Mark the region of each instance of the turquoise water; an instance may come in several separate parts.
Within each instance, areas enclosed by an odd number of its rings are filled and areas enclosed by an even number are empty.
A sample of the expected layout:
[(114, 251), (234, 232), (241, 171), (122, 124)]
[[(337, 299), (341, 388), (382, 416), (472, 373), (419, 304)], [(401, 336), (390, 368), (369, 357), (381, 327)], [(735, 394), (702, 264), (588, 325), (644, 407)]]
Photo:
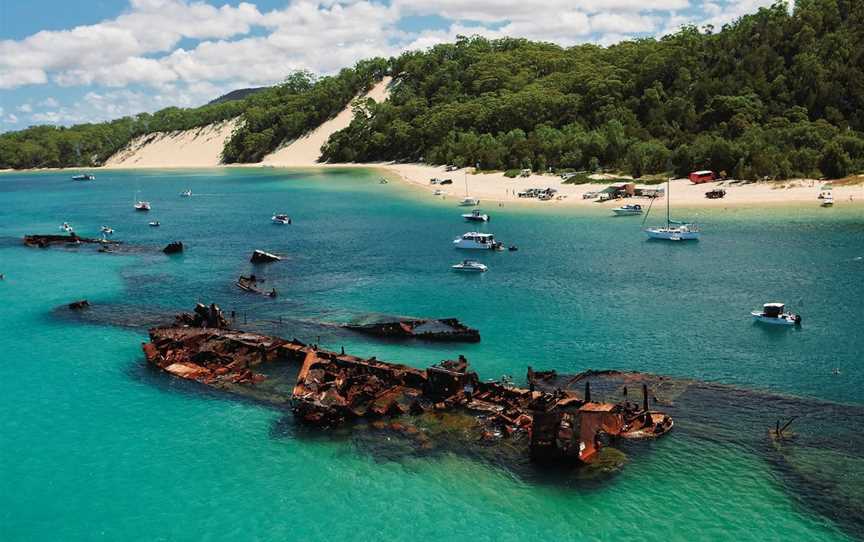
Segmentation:
[[(494, 219), (484, 228), (521, 251), (478, 255), (491, 269), (482, 276), (462, 276), (447, 269), (461, 257), (449, 240), (467, 230), (453, 201), (439, 201), (399, 183), (379, 184), (374, 171), (322, 171), (237, 170), (98, 172), (96, 183), (74, 183), (63, 173), (0, 175), (0, 330), (0, 536), (3, 540), (454, 539), (501, 540), (621, 539), (636, 536), (650, 540), (841, 540), (862, 536), (864, 527), (826, 516), (801, 497), (766, 455), (749, 445), (704, 437), (685, 416), (670, 437), (643, 447), (619, 474), (599, 484), (561, 486), (519, 476), (506, 468), (456, 454), (422, 458), (375, 454), (352, 438), (308, 438), (294, 431), (284, 412), (174, 381), (145, 367), (140, 349), (144, 330), (80, 323), (58, 316), (53, 308), (78, 298), (132, 312), (154, 307), (167, 313), (189, 309), (196, 300), (214, 301), (256, 322), (269, 320), (283, 335), (421, 367), (463, 352), (484, 379), (509, 374), (521, 382), (527, 365), (570, 373), (592, 368), (632, 369), (842, 403), (864, 404), (864, 381), (859, 370), (864, 334), (864, 222), (860, 208), (802, 208), (691, 212), (706, 226), (703, 241), (691, 245), (646, 242), (635, 218), (613, 218), (593, 208), (539, 212), (530, 207), (489, 207)], [(318, 325), (363, 317), (371, 313), (459, 318), (482, 331), (483, 341), (475, 345), (385, 344)], [(102, 223), (116, 228), (115, 237), (139, 248), (133, 254), (27, 249), (19, 243), (25, 233), (55, 233), (65, 220), (82, 235), (96, 235)], [(288, 255), (284, 262), (253, 270), (280, 291), (276, 300), (242, 294), (231, 280), (252, 270), (247, 257), (255, 247)], [(805, 315), (801, 330), (767, 329), (752, 324), (748, 312), (767, 300), (782, 300)], [(167, 258), (157, 250), (175, 238), (188, 245), (184, 255)], [(273, 211), (287, 211), (295, 220), (289, 228), (269, 224)], [(136, 191), (155, 208), (148, 216), (131, 210)], [(777, 416), (766, 412), (766, 429)], [(187, 187), (197, 195), (179, 198)]]

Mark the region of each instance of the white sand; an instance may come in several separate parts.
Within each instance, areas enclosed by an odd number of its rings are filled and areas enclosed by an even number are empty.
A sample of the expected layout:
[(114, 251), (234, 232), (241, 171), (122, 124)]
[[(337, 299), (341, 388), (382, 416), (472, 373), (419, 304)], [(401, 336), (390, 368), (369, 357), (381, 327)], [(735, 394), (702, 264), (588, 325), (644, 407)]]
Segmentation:
[(210, 125), (183, 131), (167, 132), (158, 132), (144, 135), (134, 139), (126, 146), (108, 159), (104, 167), (109, 168), (155, 168), (214, 167), (220, 165), (224, 144), (230, 136), (239, 121), (235, 118)]
[[(320, 150), (332, 134), (347, 127), (353, 119), (353, 113), (351, 103), (338, 114), (323, 123), (318, 127), (300, 138), (288, 142), (272, 153), (264, 157), (262, 165), (281, 167), (307, 167), (316, 165), (320, 156)], [(371, 98), (377, 102), (385, 101), (389, 95), (389, 87), (392, 77), (385, 77), (359, 99)]]
[[(471, 168), (447, 172), (444, 168), (417, 164), (387, 164), (374, 165), (391, 172), (403, 180), (432, 192), (442, 189), (444, 198), (462, 199), (466, 194), (487, 202), (505, 202), (554, 207), (584, 205), (600, 208), (613, 208), (625, 203), (638, 203), (647, 204), (647, 198), (630, 198), (599, 203), (582, 197), (585, 192), (599, 191), (609, 186), (612, 182), (598, 179), (597, 183), (576, 185), (566, 184), (558, 176), (533, 174), (529, 177), (506, 178), (502, 173), (474, 174)], [(673, 205), (684, 207), (720, 207), (801, 203), (818, 205), (820, 189), (827, 181), (801, 179), (788, 181), (743, 183), (736, 181), (726, 181), (696, 185), (685, 179), (674, 179), (670, 188)], [(864, 203), (864, 183), (853, 186), (835, 186), (832, 190), (836, 206)], [(547, 188), (555, 188), (563, 198), (546, 201), (518, 198), (516, 194), (529, 188)], [(706, 192), (718, 187), (724, 188), (727, 195), (722, 199), (710, 200), (704, 197)], [(452, 178), (453, 185), (438, 186), (429, 184), (430, 178)], [(656, 200), (655, 205), (660, 203), (666, 200)]]

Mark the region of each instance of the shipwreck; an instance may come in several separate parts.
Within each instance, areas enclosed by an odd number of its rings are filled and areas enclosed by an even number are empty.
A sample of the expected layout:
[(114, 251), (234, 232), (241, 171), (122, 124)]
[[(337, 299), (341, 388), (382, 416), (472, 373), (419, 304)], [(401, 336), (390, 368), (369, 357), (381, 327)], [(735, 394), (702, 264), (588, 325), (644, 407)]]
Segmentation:
[(342, 327), (356, 332), (379, 337), (395, 339), (418, 339), (432, 341), (471, 342), (477, 342), (481, 340), (479, 331), (465, 325), (455, 318), (431, 319), (415, 319), (406, 318), (386, 320), (370, 323), (351, 323), (343, 324)]
[[(177, 315), (174, 325), (149, 329), (150, 341), (142, 345), (148, 363), (172, 375), (226, 391), (250, 395), (291, 409), (296, 420), (310, 427), (336, 427), (362, 420), (375, 424), (390, 424), (422, 440), (424, 420), (455, 416), (475, 440), (491, 444), (508, 441), (508, 448), (527, 455), (535, 462), (591, 463), (603, 447), (617, 439), (653, 439), (667, 434), (674, 425), (669, 415), (649, 409), (647, 387), (643, 387), (642, 404), (627, 401), (611, 403), (591, 401), (590, 384), (586, 384), (584, 394), (558, 389), (547, 391), (536, 389), (535, 378), (549, 374), (528, 372), (529, 388), (525, 389), (499, 382), (483, 382), (470, 367), (467, 359), (445, 360), (424, 370), (403, 365), (326, 350), (298, 341), (232, 329), (217, 306), (198, 305), (193, 313)], [(276, 367), (292, 370), (291, 386), (266, 386)]]

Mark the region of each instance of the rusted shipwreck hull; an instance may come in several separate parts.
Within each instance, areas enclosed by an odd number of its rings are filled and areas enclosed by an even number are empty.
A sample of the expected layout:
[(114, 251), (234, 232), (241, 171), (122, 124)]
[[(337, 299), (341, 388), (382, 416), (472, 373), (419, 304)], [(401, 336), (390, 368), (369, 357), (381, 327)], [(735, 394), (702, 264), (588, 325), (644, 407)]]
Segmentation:
[(481, 438), (491, 440), (502, 438), (524, 439), (532, 459), (542, 462), (569, 461), (590, 462), (604, 444), (615, 438), (639, 439), (660, 437), (672, 429), (672, 420), (665, 414), (648, 410), (646, 388), (642, 404), (591, 402), (589, 386), (584, 396), (568, 391), (540, 391), (507, 386), (497, 382), (483, 382), (471, 371), (465, 358), (444, 361), (425, 370), (321, 349), (298, 341), (229, 329), (217, 307), (198, 305), (195, 315), (179, 315), (175, 326), (150, 329), (150, 342), (143, 344), (147, 362), (177, 377), (193, 380), (217, 388), (235, 390), (237, 386), (256, 387), (265, 381), (268, 365), (286, 364), (297, 367), (296, 385), (284, 393), (298, 421), (315, 426), (334, 426), (358, 419), (376, 419), (450, 412), (460, 412), (474, 417), (482, 426)]
[(81, 237), (74, 233), (66, 235), (55, 235), (51, 234), (43, 235), (39, 234), (25, 235), (24, 240), (24, 244), (30, 247), (46, 248), (52, 245), (70, 245), (89, 244), (112, 245), (117, 245), (121, 243), (118, 241)]
[(468, 327), (455, 318), (445, 318), (443, 319), (401, 319), (397, 320), (364, 324), (344, 324), (344, 327), (353, 331), (380, 337), (400, 339), (411, 338), (434, 341), (469, 342), (480, 342), (480, 334), (478, 330)]

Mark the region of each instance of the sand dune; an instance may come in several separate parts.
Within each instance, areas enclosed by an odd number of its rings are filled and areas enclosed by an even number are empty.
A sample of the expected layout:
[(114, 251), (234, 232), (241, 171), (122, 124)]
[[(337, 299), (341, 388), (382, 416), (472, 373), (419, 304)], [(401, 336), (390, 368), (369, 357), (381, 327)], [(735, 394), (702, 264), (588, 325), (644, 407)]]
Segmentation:
[(210, 125), (183, 131), (167, 132), (158, 132), (144, 135), (134, 139), (130, 143), (107, 160), (104, 167), (113, 168), (163, 167), (168, 168), (197, 167), (215, 167), (221, 164), (221, 153), (225, 142), (230, 136), (238, 122), (237, 118)]
[[(320, 148), (327, 141), (331, 134), (348, 126), (353, 118), (352, 108), (350, 104), (338, 114), (307, 134), (295, 140), (288, 142), (272, 153), (264, 157), (261, 164), (280, 167), (305, 167), (317, 165), (320, 154)], [(388, 86), (391, 81), (392, 77), (385, 77), (361, 98), (371, 98), (377, 102), (381, 102), (387, 99), (389, 92)]]

